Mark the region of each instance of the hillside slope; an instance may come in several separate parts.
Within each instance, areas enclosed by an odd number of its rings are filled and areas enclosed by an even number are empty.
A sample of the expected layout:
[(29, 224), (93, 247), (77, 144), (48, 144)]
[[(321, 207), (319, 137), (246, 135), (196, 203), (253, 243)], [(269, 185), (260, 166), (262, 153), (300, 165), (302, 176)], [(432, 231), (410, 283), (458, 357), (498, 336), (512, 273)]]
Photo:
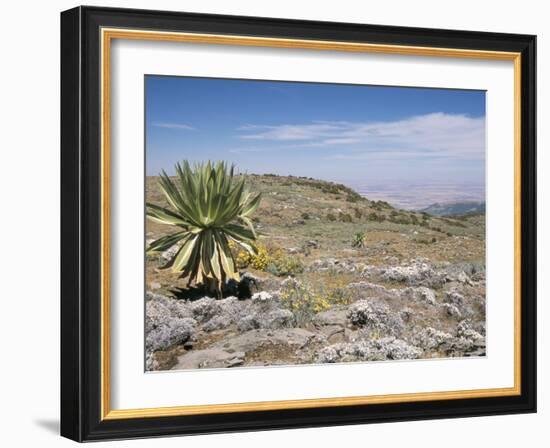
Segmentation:
[(478, 214), (485, 213), (485, 202), (465, 201), (463, 202), (437, 203), (432, 204), (429, 206), (418, 211), (438, 216), (455, 216), (471, 214)]
[[(268, 175), (247, 175), (247, 185), (251, 191), (263, 193), (262, 202), (253, 219), (260, 236), (260, 256), (253, 259), (235, 251), (243, 280), (237, 285), (229, 285), (222, 301), (206, 297), (203, 291), (186, 287), (186, 283), (168, 270), (159, 269), (170, 254), (148, 255), (146, 264), (148, 369), (223, 367), (428, 357), (477, 355), (484, 354), (485, 290), (485, 227), (484, 214), (450, 218), (397, 209), (384, 202), (367, 200), (345, 186), (306, 178)], [(147, 177), (147, 201), (166, 206), (154, 177)], [(173, 231), (170, 227), (146, 221), (146, 240), (150, 241)], [(362, 245), (352, 245), (357, 233), (364, 234)]]

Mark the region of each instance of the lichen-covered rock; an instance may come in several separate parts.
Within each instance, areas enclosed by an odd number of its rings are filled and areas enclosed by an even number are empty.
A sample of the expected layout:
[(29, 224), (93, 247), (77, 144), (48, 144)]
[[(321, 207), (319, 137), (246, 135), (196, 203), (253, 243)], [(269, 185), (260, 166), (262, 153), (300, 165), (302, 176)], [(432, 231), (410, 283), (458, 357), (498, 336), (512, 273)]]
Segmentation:
[(423, 329), (415, 335), (414, 339), (415, 345), (424, 350), (425, 351), (437, 351), (443, 349), (448, 349), (449, 345), (452, 341), (454, 337), (450, 334), (430, 327), (428, 327)]
[(169, 316), (161, 320), (152, 318), (146, 315), (145, 325), (146, 329), (146, 350), (149, 352), (165, 349), (173, 345), (181, 344), (190, 339), (195, 332), (196, 328), (196, 320), (189, 318), (175, 318)]
[(463, 263), (450, 264), (444, 269), (447, 281), (452, 281), (471, 285), (473, 281), (485, 280), (485, 266), (480, 263), (475, 263), (465, 262)]
[(183, 343), (190, 339), (195, 332), (197, 322), (189, 316), (191, 316), (190, 311), (180, 302), (158, 294), (150, 293), (146, 302), (145, 325), (145, 335), (146, 351), (150, 353), (157, 350), (165, 349), (172, 345)]
[(205, 297), (201, 299), (193, 302), (190, 304), (190, 309), (194, 317), (199, 323), (203, 323), (213, 318), (214, 317), (219, 316), (222, 308), (219, 302), (215, 299), (209, 297)]
[(464, 319), (457, 327), (456, 336), (430, 327), (423, 329), (414, 335), (413, 343), (420, 348), (427, 354), (439, 353), (448, 356), (456, 357), (459, 356), (481, 356), (485, 354), (485, 338), (470, 327), (470, 322)]
[(382, 333), (395, 335), (400, 333), (403, 328), (403, 323), (399, 315), (392, 311), (388, 306), (383, 303), (378, 303), (367, 300), (360, 300), (350, 306), (347, 316), (350, 322), (354, 325), (363, 328), (379, 330)]
[(436, 271), (426, 262), (419, 260), (414, 260), (411, 264), (402, 266), (393, 266), (387, 267), (381, 271), (380, 276), (383, 281), (398, 282), (413, 286), (419, 286), (438, 287), (442, 285), (444, 281), (444, 276)]
[(346, 343), (333, 344), (318, 351), (315, 362), (324, 363), (363, 361), (400, 360), (407, 359), (416, 359), (421, 355), (422, 351), (402, 340), (390, 336), (385, 338), (370, 340), (363, 340)]
[(260, 310), (244, 316), (238, 321), (237, 326), (240, 331), (248, 331), (254, 329), (258, 329), (262, 328), (267, 329), (276, 329), (292, 327), (294, 324), (294, 315), (290, 310), (282, 309), (274, 309), (267, 312), (263, 312)]
[(480, 342), (485, 340), (484, 336), (478, 332), (474, 328), (473, 330), (472, 324), (470, 320), (462, 320), (457, 326), (457, 330), (456, 332), (458, 337), (462, 337), (474, 341), (480, 341)]
[(180, 318), (193, 317), (193, 314), (185, 301), (175, 299), (159, 294), (148, 291), (146, 293), (146, 314), (155, 318), (161, 319), (163, 315), (167, 315)]

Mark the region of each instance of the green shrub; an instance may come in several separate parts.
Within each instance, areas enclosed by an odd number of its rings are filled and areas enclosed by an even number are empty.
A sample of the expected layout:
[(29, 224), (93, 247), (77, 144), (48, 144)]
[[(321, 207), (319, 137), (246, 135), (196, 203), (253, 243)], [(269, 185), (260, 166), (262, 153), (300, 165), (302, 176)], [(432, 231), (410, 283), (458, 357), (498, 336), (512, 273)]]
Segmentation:
[(301, 218), (304, 220), (308, 220), (310, 219), (310, 215), (306, 212), (304, 212), (301, 214)]
[(279, 252), (279, 253), (275, 255), (267, 265), (265, 270), (273, 275), (283, 277), (290, 276), (294, 276), (304, 272), (304, 266), (302, 262), (299, 258), (290, 256), (286, 256)]
[(356, 248), (360, 248), (364, 247), (364, 243), (365, 237), (366, 236), (364, 232), (359, 232), (355, 234), (351, 244), (352, 247)]
[(342, 222), (346, 223), (350, 223), (352, 222), (352, 218), (351, 215), (346, 213), (340, 212), (339, 215), (339, 220)]
[(385, 216), (381, 214), (378, 214), (374, 212), (370, 212), (367, 216), (367, 218), (370, 222), (371, 221), (381, 222), (385, 220)]
[(336, 221), (336, 217), (333, 214), (329, 213), (326, 216), (327, 220), (332, 222), (335, 221)]
[(347, 202), (355, 203), (362, 199), (362, 196), (355, 192), (351, 193), (348, 192), (346, 199)]

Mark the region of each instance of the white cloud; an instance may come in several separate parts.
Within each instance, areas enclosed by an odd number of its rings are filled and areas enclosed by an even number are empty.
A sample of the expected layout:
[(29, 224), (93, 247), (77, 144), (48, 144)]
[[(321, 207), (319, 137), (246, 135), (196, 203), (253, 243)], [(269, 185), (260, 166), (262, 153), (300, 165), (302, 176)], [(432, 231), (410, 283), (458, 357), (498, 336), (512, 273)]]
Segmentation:
[(260, 125), (247, 125), (238, 129), (244, 133), (240, 135), (240, 139), (291, 144), (294, 148), (321, 147), (336, 149), (338, 153), (330, 155), (331, 158), (350, 159), (357, 159), (373, 157), (407, 157), (455, 158), (473, 160), (483, 160), (485, 152), (485, 117), (475, 118), (459, 114), (433, 113), (392, 121), (366, 122), (327, 121), (302, 124), (288, 124), (268, 126)]
[(195, 130), (195, 128), (189, 125), (181, 123), (176, 123), (157, 122), (153, 123), (154, 128), (155, 127), (165, 128), (170, 129), (187, 130), (192, 131), (190, 130)]

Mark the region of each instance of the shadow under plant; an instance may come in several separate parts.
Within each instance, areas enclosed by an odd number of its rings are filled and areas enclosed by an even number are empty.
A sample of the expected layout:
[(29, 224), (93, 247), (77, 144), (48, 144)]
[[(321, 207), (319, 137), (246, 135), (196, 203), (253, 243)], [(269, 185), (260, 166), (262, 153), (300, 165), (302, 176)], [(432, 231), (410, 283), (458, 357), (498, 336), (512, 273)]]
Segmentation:
[[(443, 217), (396, 209), (381, 201), (370, 201), (344, 186), (313, 179), (268, 175), (246, 175), (246, 189), (261, 194), (261, 204), (245, 217), (251, 221), (236, 219), (254, 234), (252, 249), (230, 238), (225, 255), (233, 261), (236, 275), (225, 275), (217, 285), (179, 274), (162, 267), (170, 265), (186, 240), (148, 253), (146, 264), (146, 370), (234, 367), (473, 356), (485, 356), (485, 224), (483, 214)], [(170, 208), (157, 177), (147, 177), (147, 202), (161, 208)], [(147, 220), (147, 245), (174, 233), (174, 226), (159, 221)], [(235, 175), (235, 181), (245, 177)]]

